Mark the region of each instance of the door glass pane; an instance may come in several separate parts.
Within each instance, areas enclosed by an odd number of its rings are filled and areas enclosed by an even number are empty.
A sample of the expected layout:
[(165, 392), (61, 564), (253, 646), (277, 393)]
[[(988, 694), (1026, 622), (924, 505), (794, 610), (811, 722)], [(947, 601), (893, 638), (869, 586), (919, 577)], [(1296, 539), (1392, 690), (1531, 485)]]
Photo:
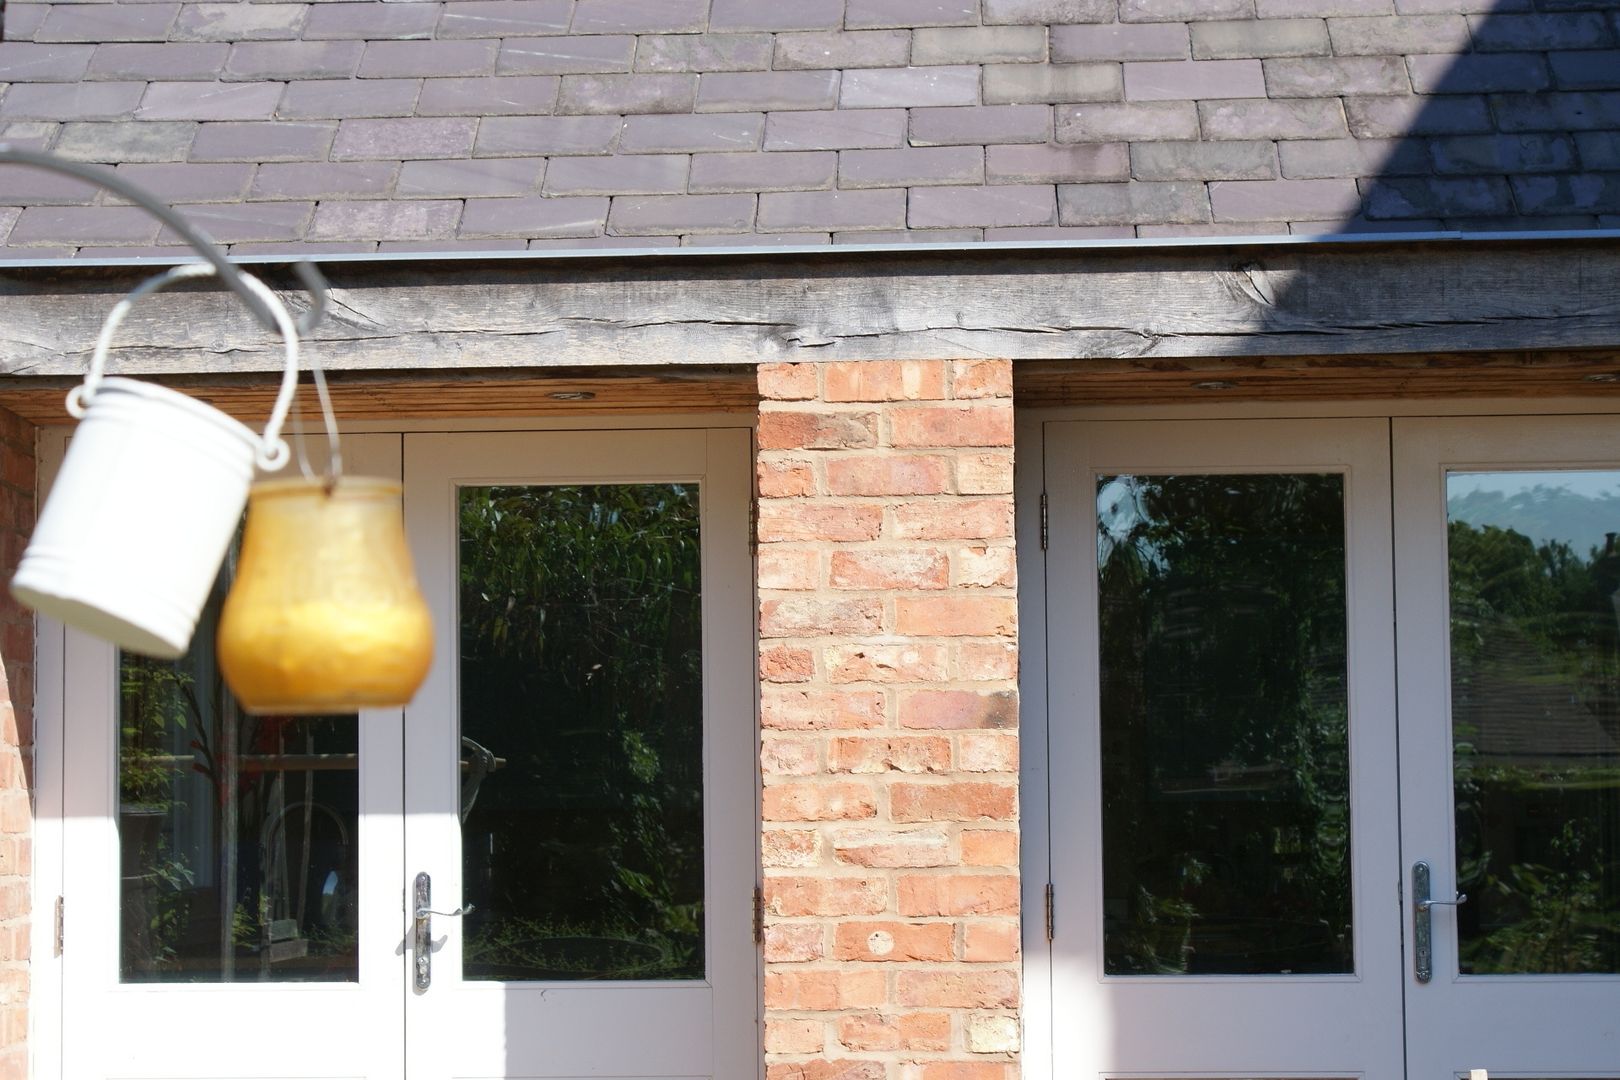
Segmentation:
[(701, 623), (698, 494), (695, 484), (467, 487), (460, 490), (460, 689), (464, 900), (476, 906), (465, 920), (465, 978), (488, 980), (698, 979), (704, 977)]
[(231, 573), (228, 561), (197, 629), (190, 652), (175, 663), (121, 654), (119, 711), (120, 973), (125, 982), (350, 981), (357, 979), (357, 882), (358, 734), (357, 717), (250, 717), (242, 713), (220, 676), (212, 650), (219, 612)]
[(1113, 475), (1097, 481), (1103, 826), (1105, 971), (1111, 974), (1233, 974), (1350, 972), (1352, 956), (1346, 641), (1344, 486), (1341, 475)]
[(1462, 973), (1620, 973), (1620, 546), (1620, 471), (1544, 472), (1452, 473), (1447, 484), (1451, 638), (1451, 700), (1458, 887), (1469, 899), (1456, 911)]

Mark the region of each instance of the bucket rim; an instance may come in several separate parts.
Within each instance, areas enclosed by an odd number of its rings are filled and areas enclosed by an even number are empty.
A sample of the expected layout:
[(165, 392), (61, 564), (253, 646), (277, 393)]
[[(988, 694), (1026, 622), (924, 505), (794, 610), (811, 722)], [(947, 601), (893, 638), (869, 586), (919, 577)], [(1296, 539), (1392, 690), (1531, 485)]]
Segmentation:
[(259, 443), (259, 436), (245, 424), (214, 406), (168, 387), (135, 379), (116, 376), (110, 376), (102, 380), (95, 396), (86, 408), (85, 421), (92, 417), (96, 404), (104, 393), (121, 393), (169, 404), (182, 409), (197, 419), (206, 421), (255, 446)]
[(399, 497), (403, 492), (403, 483), (397, 480), (381, 477), (343, 475), (337, 478), (334, 485), (324, 477), (298, 477), (255, 481), (249, 489), (249, 503), (257, 500), (314, 495), (319, 495), (331, 498), (351, 498), (358, 499)]

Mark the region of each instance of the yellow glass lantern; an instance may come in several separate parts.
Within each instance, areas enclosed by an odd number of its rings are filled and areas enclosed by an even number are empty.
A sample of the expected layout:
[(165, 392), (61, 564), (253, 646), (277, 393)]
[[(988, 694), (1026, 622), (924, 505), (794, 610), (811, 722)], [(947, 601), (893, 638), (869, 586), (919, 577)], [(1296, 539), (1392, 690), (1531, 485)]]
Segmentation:
[(263, 482), (252, 487), (236, 579), (225, 602), (218, 633), (217, 654), (224, 677), (248, 713), (291, 715), (327, 714), (407, 704), (426, 675), (432, 656), (432, 622), (416, 581), (401, 518), (401, 484), (376, 478), (340, 477), (335, 482), (309, 478)]

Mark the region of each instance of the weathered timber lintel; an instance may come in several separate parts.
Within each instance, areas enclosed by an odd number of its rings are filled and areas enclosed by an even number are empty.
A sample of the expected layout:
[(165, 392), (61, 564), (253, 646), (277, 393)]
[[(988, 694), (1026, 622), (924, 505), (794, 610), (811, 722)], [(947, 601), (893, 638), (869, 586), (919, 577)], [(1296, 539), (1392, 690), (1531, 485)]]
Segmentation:
[[(1007, 357), (1018, 360), (1082, 361), (1611, 348), (1620, 343), (1620, 241), (1597, 239), (1255, 249), (958, 251), (760, 258), (746, 253), (699, 262), (645, 257), (630, 261), (346, 263), (331, 265), (332, 308), (310, 343), (330, 370), (373, 371), (725, 366), (790, 360)], [(0, 269), (0, 375), (64, 376), (80, 372), (103, 315), (150, 269), (63, 266)], [(207, 286), (143, 300), (121, 328), (109, 369), (144, 374), (246, 373), (277, 369), (281, 351), (228, 294)], [(301, 296), (285, 268), (267, 268), (263, 274), (295, 305)]]

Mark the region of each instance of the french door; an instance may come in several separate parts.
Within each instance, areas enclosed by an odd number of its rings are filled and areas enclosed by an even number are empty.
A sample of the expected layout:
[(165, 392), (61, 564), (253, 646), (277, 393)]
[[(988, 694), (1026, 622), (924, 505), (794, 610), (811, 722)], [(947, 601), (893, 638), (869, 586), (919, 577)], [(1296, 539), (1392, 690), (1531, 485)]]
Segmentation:
[(428, 680), (409, 708), (343, 717), (249, 717), (239, 713), (213, 666), (209, 614), (188, 657), (173, 666), (126, 656), (74, 633), (64, 635), (63, 1077), (228, 1078), (753, 1077), (758, 1056), (756, 964), (748, 908), (754, 880), (754, 740), (751, 644), (747, 536), (748, 434), (737, 430), (361, 435), (344, 440), (351, 473), (404, 477), (406, 528), (436, 623), (436, 657)]
[(1054, 1073), (1061, 1076), (1360, 1077), (1450, 1080), (1480, 1068), (1499, 1078), (1620, 1076), (1620, 552), (1620, 427), (1611, 418), (1538, 420), (1080, 421), (1044, 427), (1050, 544), (1045, 563), (1050, 866), (1055, 920), (1050, 958)]

